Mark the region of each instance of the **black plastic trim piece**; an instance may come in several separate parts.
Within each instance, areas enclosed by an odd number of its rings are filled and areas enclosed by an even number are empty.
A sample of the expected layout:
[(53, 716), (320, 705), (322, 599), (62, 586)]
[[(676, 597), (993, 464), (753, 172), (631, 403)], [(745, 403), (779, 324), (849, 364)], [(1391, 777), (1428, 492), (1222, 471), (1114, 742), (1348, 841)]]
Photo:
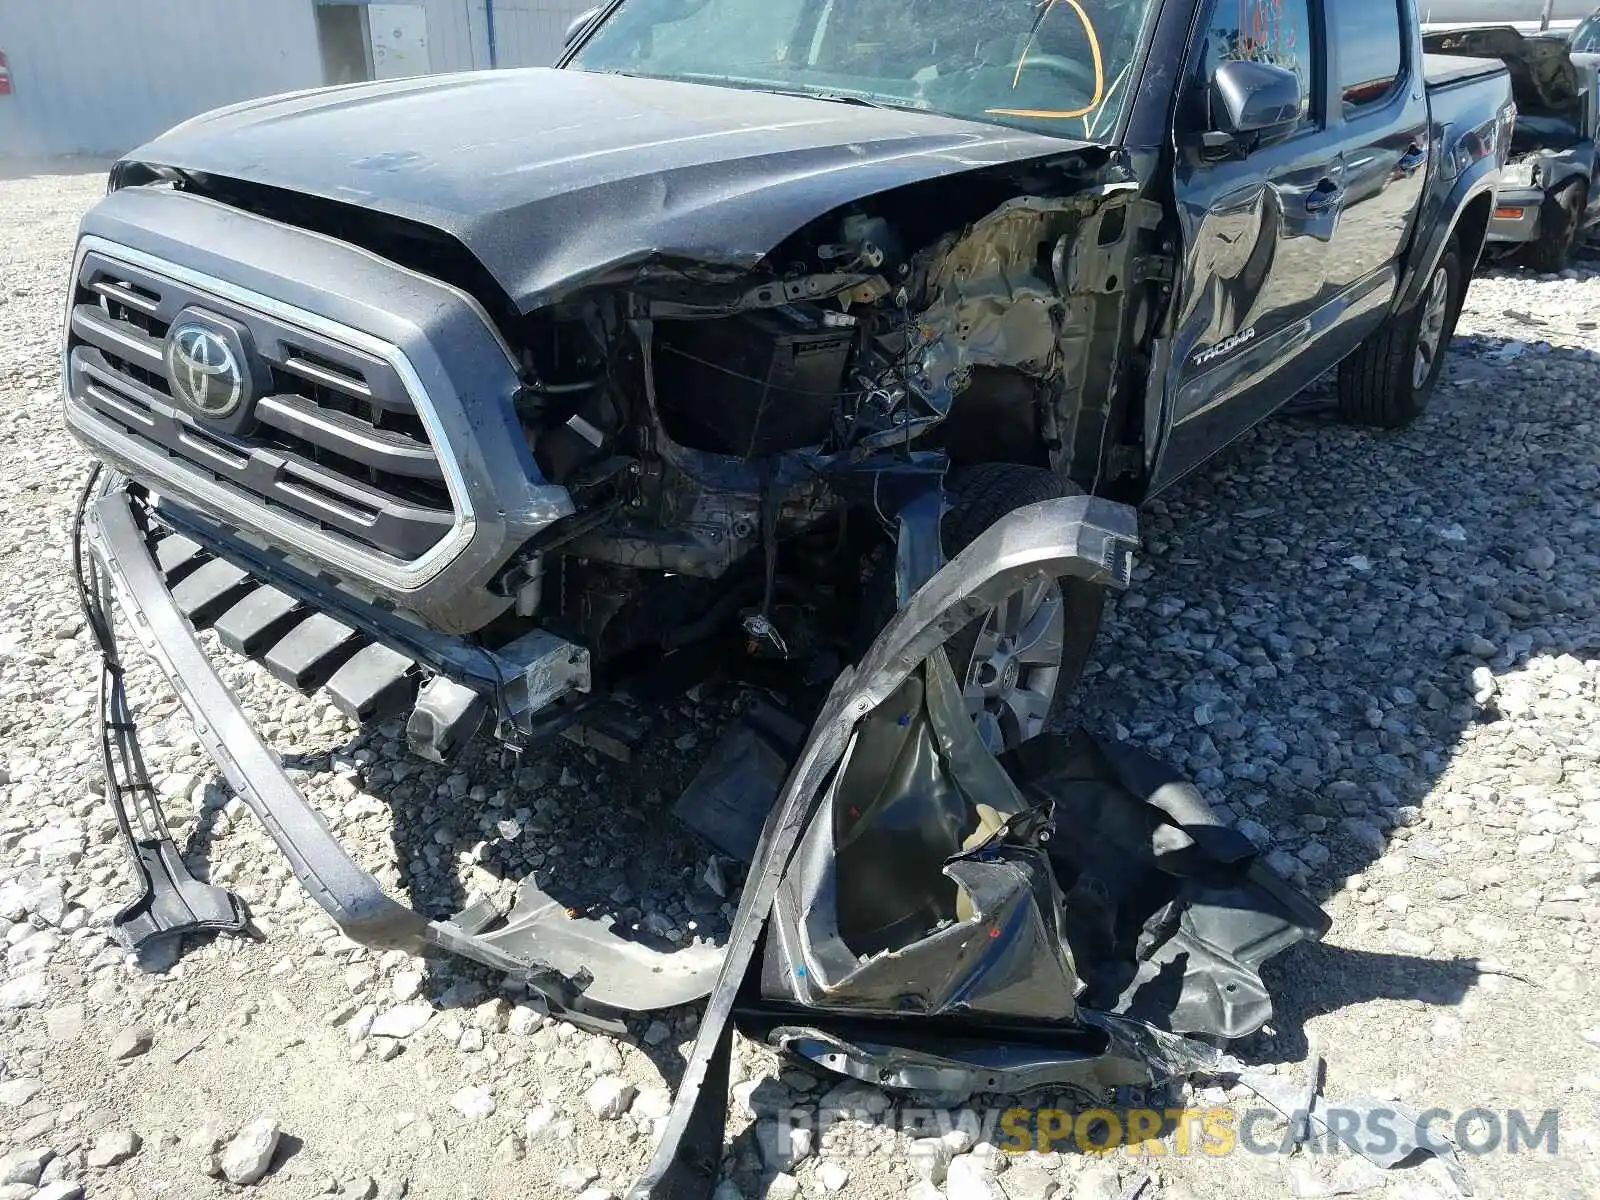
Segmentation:
[(207, 659), (155, 568), (125, 492), (113, 490), (90, 504), (85, 525), (93, 555), (109, 577), (118, 600), (130, 614), (129, 627), (175, 687), (199, 739), (236, 794), (251, 808), (289, 861), (297, 879), (350, 937), (365, 944), (418, 951), (427, 944), (425, 918), (386, 896), (376, 882), (349, 858), (319, 813), (304, 800)]
[(196, 625), (206, 625), (240, 598), (250, 585), (249, 577), (243, 569), (221, 559), (212, 559), (202, 565), (178, 584), (172, 591), (174, 602), (183, 615)]
[(261, 585), (238, 601), (213, 623), (213, 628), (223, 645), (233, 652), (253, 658), (274, 642), (293, 625), (304, 607), (296, 598), (269, 585)]
[(336, 671), (324, 686), (337, 709), (353, 720), (364, 722), (371, 719), (396, 714), (404, 710), (414, 697), (418, 682), (415, 660), (374, 641), (362, 648)]
[(303, 691), (313, 690), (334, 673), (359, 647), (357, 631), (325, 613), (313, 612), (288, 631), (265, 654), (263, 662), (269, 673), (289, 685)]

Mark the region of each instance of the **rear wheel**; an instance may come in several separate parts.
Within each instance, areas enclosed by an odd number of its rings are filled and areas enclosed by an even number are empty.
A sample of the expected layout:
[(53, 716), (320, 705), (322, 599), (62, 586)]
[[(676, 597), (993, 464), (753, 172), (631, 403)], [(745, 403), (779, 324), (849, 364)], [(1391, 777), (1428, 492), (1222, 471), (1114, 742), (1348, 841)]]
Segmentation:
[(1539, 237), (1525, 249), (1525, 261), (1530, 268), (1545, 274), (1559, 273), (1567, 267), (1579, 237), (1587, 204), (1587, 187), (1580, 182), (1565, 189), (1562, 193), (1546, 202), (1541, 213)]
[[(1058, 700), (1075, 689), (1093, 648), (1103, 614), (1104, 588), (1074, 577), (1054, 578), (1042, 573), (949, 640), (946, 650), (967, 708), (985, 742), (996, 755), (1044, 732)], [(1079, 488), (1046, 469), (1005, 463), (990, 463), (952, 470), (945, 485), (950, 507), (940, 528), (946, 557), (954, 557), (1003, 516), (1030, 503), (1081, 493)], [(864, 626), (873, 637), (894, 612), (891, 557), (869, 587)]]
[(1402, 428), (1414, 422), (1425, 409), (1442, 370), (1445, 354), (1454, 333), (1466, 289), (1459, 246), (1453, 240), (1439, 261), (1419, 302), (1406, 312), (1394, 314), (1340, 365), (1338, 381), (1338, 407), (1341, 416), (1351, 423), (1391, 429)]

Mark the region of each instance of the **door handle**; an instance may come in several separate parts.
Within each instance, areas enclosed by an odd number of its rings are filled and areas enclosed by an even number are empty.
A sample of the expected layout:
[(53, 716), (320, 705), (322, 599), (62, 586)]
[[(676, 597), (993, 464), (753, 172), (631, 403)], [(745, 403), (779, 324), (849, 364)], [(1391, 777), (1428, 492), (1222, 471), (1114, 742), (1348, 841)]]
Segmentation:
[(1427, 159), (1427, 151), (1417, 143), (1413, 143), (1399, 161), (1398, 170), (1402, 173), (1408, 175), (1413, 174), (1424, 165)]
[(1305, 208), (1308, 213), (1316, 214), (1331, 210), (1343, 200), (1344, 192), (1333, 179), (1323, 179), (1305, 200)]

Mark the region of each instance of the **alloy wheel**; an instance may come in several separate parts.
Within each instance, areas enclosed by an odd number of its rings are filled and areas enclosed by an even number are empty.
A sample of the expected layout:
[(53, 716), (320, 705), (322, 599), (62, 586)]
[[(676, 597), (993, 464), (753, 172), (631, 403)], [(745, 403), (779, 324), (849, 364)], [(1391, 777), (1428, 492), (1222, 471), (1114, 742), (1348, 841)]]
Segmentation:
[(1413, 368), (1413, 385), (1417, 390), (1425, 387), (1443, 350), (1450, 294), (1449, 272), (1441, 265), (1436, 272), (1424, 302)]
[(1057, 688), (1063, 660), (1065, 607), (1059, 582), (1046, 574), (1034, 577), (987, 615), (977, 638), (965, 673), (964, 694), (967, 708), (989, 750), (998, 754), (1042, 733)]

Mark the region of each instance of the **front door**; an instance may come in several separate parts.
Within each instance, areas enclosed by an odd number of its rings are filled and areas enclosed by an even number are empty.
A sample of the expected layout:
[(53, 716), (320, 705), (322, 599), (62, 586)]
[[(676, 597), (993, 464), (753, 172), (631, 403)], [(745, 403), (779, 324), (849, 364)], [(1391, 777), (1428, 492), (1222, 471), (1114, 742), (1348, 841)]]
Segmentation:
[[(1344, 187), (1340, 134), (1328, 121), (1327, 66), (1311, 0), (1217, 0), (1185, 69), (1187, 95), (1177, 117), (1177, 196), (1184, 241), (1178, 316), (1163, 400), (1170, 417), (1170, 433), (1153, 470), (1151, 491), (1164, 487), (1267, 414), (1304, 382), (1302, 353), (1314, 339), (1314, 319), (1326, 296), (1331, 243), (1337, 230)], [(1219, 63), (1240, 57), (1267, 62), (1296, 71), (1305, 97), (1299, 130), (1286, 140), (1240, 157), (1206, 150), (1201, 137), (1212, 125), (1207, 101), (1210, 80)]]

